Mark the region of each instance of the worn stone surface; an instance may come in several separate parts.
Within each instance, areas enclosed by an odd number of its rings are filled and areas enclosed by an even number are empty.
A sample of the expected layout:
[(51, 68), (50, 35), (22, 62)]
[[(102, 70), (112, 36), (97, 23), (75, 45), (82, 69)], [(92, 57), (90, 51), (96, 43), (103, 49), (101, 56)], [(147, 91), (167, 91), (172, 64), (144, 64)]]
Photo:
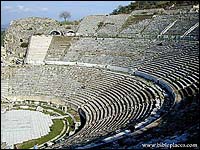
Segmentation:
[[(188, 135), (192, 136), (196, 134), (198, 121), (196, 112), (198, 112), (199, 94), (198, 82), (199, 70), (199, 43), (196, 41), (178, 41), (170, 38), (166, 41), (155, 38), (170, 24), (177, 19), (177, 23), (165, 34), (170, 34), (176, 32), (180, 36), (194, 24), (198, 19), (197, 14), (190, 13), (186, 14), (167, 14), (150, 16), (154, 14), (149, 12), (150, 18), (138, 17), (129, 18), (129, 22), (114, 24), (121, 19), (108, 16), (94, 16), (84, 19), (81, 24), (79, 29), (83, 34), (96, 37), (72, 37), (56, 36), (52, 41), (46, 53), (46, 57), (41, 57), (47, 61), (55, 61), (52, 63), (38, 66), (26, 65), (21, 66), (17, 65), (2, 67), (1, 78), (2, 87), (0, 92), (6, 97), (15, 97), (23, 99), (43, 97), (49, 100), (61, 99), (68, 106), (76, 110), (80, 107), (88, 114), (89, 121), (82, 131), (60, 143), (56, 143), (52, 148), (70, 148), (69, 145), (78, 146), (74, 144), (84, 143), (103, 136), (116, 130), (124, 123), (125, 125), (134, 123), (134, 128), (141, 129), (136, 132), (127, 140), (119, 142), (112, 142), (111, 148), (140, 148), (141, 144), (145, 143), (166, 142), (183, 142), (188, 139)], [(47, 34), (52, 30), (65, 30), (54, 21), (45, 21), (41, 23), (40, 21), (35, 24), (31, 21), (23, 26), (24, 22), (16, 21), (12, 24), (8, 31), (4, 55), (14, 62), (18, 59), (23, 59), (26, 48), (19, 48), (24, 41), (27, 42), (30, 35), (40, 33)], [(125, 67), (127, 71), (131, 70), (134, 75), (143, 75), (142, 78), (149, 79), (158, 79), (160, 87), (153, 88), (153, 83), (146, 82), (146, 80), (140, 82), (137, 76), (132, 76), (129, 77), (118, 72), (113, 73), (113, 68)], [(172, 114), (167, 118), (158, 122), (149, 123), (166, 113), (171, 107), (179, 97), (186, 102), (182, 105), (176, 105), (177, 109), (170, 110)], [(91, 67), (91, 63), (106, 66), (107, 71), (100, 68)], [(98, 33), (105, 35), (111, 31), (115, 33), (108, 34), (116, 37), (99, 37)], [(173, 88), (172, 92), (163, 88), (169, 86), (163, 86), (164, 81)], [(132, 118), (129, 112), (136, 113), (138, 118)], [(119, 37), (115, 36), (117, 31), (121, 31)], [(168, 96), (169, 94), (176, 97), (175, 100)], [(70, 66), (60, 65), (67, 62)], [(196, 28), (194, 35), (198, 37)], [(188, 127), (192, 129), (185, 132)], [(196, 101), (193, 96), (197, 95)], [(136, 133), (138, 137), (135, 141)], [(120, 113), (124, 111), (129, 113)], [(145, 117), (151, 114), (149, 118)], [(111, 17), (110, 20), (104, 21)], [(84, 66), (83, 63), (89, 64)], [(117, 120), (118, 117), (123, 119)], [(48, 24), (46, 28), (44, 24)], [(20, 44), (20, 37), (22, 40)]]
[[(24, 47), (22, 43), (29, 43), (29, 39), (31, 35), (40, 35), (44, 34), (47, 35), (53, 30), (58, 30), (64, 32), (65, 32), (70, 29), (68, 29), (67, 25), (63, 25), (61, 26), (59, 22), (55, 20), (49, 18), (29, 17), (31, 18), (27, 18), (15, 20), (11, 22), (10, 26), (6, 31), (5, 35), (4, 42), (5, 47), (7, 56), (7, 62), (12, 63), (21, 63), (24, 59), (26, 52), (27, 48), (27, 44), (24, 44)], [(73, 28), (75, 31), (74, 27)], [(9, 60), (8, 58), (9, 56)]]

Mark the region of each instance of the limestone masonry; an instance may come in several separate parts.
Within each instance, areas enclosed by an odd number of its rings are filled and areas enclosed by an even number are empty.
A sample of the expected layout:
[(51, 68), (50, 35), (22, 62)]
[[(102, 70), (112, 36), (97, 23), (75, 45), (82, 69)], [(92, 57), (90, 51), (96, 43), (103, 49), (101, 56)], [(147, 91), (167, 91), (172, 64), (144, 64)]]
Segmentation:
[(179, 9), (158, 9), (136, 10), (129, 14), (109, 15), (93, 15), (84, 17), (78, 25), (62, 25), (53, 19), (32, 17), (13, 21), (5, 34), (4, 45), (1, 49), (1, 101), (8, 105), (19, 102), (25, 105), (31, 101), (36, 101), (38, 106), (44, 102), (63, 110), (73, 110), (72, 117), (78, 115), (81, 122), (76, 123), (73, 131), (62, 135), (61, 139), (53, 139), (50, 145), (46, 144), (41, 148), (66, 149), (102, 148), (123, 149), (139, 149), (143, 148), (144, 144), (167, 143), (173, 143), (177, 144), (186, 143), (194, 143), (193, 147), (197, 147), (198, 140), (199, 120), (199, 12), (198, 5), (194, 8), (186, 6)]

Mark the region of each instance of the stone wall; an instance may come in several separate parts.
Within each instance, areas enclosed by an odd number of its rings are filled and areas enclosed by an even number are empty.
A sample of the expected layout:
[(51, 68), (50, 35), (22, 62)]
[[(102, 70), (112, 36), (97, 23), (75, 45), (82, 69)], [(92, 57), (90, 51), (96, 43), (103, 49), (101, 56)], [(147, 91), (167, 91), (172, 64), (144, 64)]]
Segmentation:
[[(10, 27), (6, 30), (5, 34), (4, 43), (6, 51), (7, 57), (6, 62), (7, 60), (7, 63), (17, 64), (22, 63), (26, 54), (27, 46), (28, 48), (29, 37), (32, 35), (41, 35), (43, 34), (48, 35), (52, 30), (56, 30), (61, 31), (65, 33), (68, 30), (67, 25), (59, 25), (61, 24), (57, 21), (49, 18), (29, 17), (31, 18), (26, 18), (15, 20), (10, 23)], [(75, 30), (74, 27), (69, 27), (71, 28)]]
[(81, 22), (77, 32), (81, 34), (81, 35), (88, 36), (97, 36), (95, 35), (104, 36), (116, 36), (119, 31), (119, 30), (127, 18), (128, 18), (129, 14), (122, 14), (118, 15), (94, 15), (85, 17), (82, 22)]

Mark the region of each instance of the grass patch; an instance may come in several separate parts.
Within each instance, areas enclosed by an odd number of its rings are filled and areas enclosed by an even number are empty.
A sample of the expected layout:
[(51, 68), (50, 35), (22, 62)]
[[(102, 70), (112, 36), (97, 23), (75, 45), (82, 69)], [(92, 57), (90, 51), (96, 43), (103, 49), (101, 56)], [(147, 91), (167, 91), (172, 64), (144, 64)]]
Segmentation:
[(32, 34), (35, 35), (42, 35), (44, 33), (34, 33), (36, 34)]
[(68, 112), (73, 115), (76, 115), (77, 113), (78, 112), (70, 108), (68, 108), (67, 111)]
[(24, 109), (21, 108), (19, 109), (26, 110), (35, 111), (37, 109), (35, 108), (22, 108)]
[(45, 109), (49, 109), (53, 110), (58, 113), (64, 116), (65, 115), (67, 115), (61, 110), (59, 110), (51, 107), (45, 106), (40, 106), (43, 107)]
[(73, 125), (74, 122), (72, 118), (70, 117), (65, 118), (68, 120), (69, 124), (69, 125)]
[(42, 113), (52, 116), (56, 115), (55, 114), (54, 112), (50, 112), (46, 110), (45, 109)]
[(80, 122), (80, 118), (79, 115), (75, 115), (74, 118), (77, 119), (75, 120)]
[(67, 112), (74, 116), (74, 118), (77, 120), (75, 121), (80, 121), (80, 117), (77, 111), (74, 110), (70, 108), (68, 108)]
[(54, 119), (53, 121), (53, 125), (50, 127), (50, 131), (51, 131), (49, 134), (37, 139), (29, 140), (31, 141), (23, 142), (22, 144), (18, 144), (19, 149), (27, 149), (33, 147), (36, 142), (39, 145), (44, 143), (52, 139), (61, 133), (64, 127), (64, 125), (62, 121), (63, 120), (58, 119)]
[(12, 108), (15, 110), (25, 110), (36, 111), (36, 108), (31, 107), (27, 108), (20, 108), (20, 106), (16, 106)]
[(73, 119), (70, 117), (65, 118), (68, 120), (69, 124), (69, 132), (74, 130), (73, 129), (72, 127), (74, 123)]
[(65, 25), (77, 25), (81, 22), (77, 21), (68, 21), (64, 22), (66, 21), (61, 21), (60, 24), (60, 26)]

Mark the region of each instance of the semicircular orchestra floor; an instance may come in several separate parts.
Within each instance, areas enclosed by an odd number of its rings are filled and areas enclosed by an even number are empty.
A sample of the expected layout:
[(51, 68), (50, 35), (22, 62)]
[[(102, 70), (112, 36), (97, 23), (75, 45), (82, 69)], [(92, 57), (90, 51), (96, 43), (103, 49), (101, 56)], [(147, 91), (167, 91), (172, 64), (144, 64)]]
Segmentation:
[(49, 133), (50, 131), (50, 126), (53, 125), (53, 121), (51, 120), (50, 116), (42, 113), (38, 111), (22, 110), (10, 110), (12, 111), (7, 111), (3, 113), (1, 113), (1, 140), (2, 142), (6, 142), (9, 145), (17, 144), (18, 143), (22, 143), (23, 141), (27, 141), (32, 139), (36, 139)]

